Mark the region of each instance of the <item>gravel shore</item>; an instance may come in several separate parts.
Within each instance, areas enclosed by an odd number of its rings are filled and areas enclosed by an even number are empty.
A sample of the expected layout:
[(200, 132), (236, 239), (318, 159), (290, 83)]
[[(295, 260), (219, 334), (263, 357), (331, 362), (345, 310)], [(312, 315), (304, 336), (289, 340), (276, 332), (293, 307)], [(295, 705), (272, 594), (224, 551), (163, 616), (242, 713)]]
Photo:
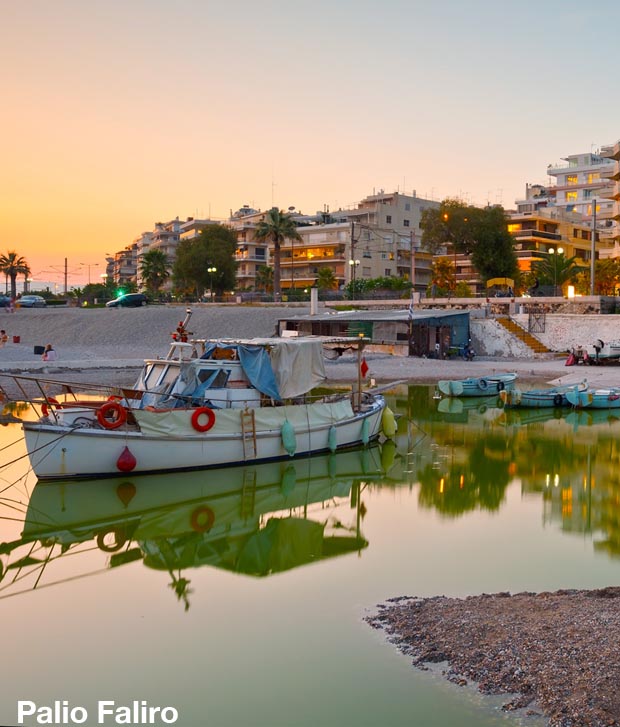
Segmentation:
[(367, 619), (371, 626), (385, 631), (390, 641), (411, 658), (414, 666), (424, 669), (430, 664), (448, 662), (446, 677), (462, 687), (472, 680), (484, 694), (513, 694), (504, 710), (524, 709), (526, 714), (545, 714), (551, 727), (607, 727), (620, 725), (620, 654), (617, 647), (617, 636), (620, 631), (620, 587), (590, 591), (560, 591), (553, 593), (486, 594), (462, 599), (440, 597), (420, 599), (406, 597), (393, 599), (379, 607), (379, 614)]

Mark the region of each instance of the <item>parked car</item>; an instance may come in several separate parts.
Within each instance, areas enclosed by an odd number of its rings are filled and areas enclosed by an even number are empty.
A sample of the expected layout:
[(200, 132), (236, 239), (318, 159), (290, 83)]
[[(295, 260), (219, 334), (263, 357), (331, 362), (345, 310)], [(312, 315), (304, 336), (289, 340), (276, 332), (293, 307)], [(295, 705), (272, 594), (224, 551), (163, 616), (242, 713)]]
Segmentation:
[(17, 300), (17, 304), (22, 308), (45, 307), (47, 304), (46, 299), (41, 296), (37, 295), (24, 295)]
[(10, 307), (11, 300), (10, 297), (4, 295), (0, 295), (0, 308), (3, 307), (7, 308)]
[(142, 293), (130, 293), (122, 295), (117, 298), (106, 303), (106, 307), (136, 307), (145, 306), (147, 303), (147, 297)]

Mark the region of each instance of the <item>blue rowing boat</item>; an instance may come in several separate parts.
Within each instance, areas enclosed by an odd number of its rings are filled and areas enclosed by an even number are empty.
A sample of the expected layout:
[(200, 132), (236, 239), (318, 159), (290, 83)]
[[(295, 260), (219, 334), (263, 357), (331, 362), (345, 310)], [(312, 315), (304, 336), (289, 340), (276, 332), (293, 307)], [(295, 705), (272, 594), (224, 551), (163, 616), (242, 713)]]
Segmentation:
[(589, 389), (583, 391), (567, 392), (567, 398), (570, 404), (576, 408), (593, 409), (616, 409), (620, 408), (620, 387), (609, 387), (611, 388)]
[(517, 373), (507, 373), (503, 374), (495, 374), (482, 377), (475, 377), (459, 380), (440, 380), (437, 385), (440, 392), (447, 396), (468, 397), (477, 397), (497, 395), (502, 391), (507, 390), (511, 390), (514, 386), (517, 377)]
[(500, 392), (500, 397), (506, 408), (553, 408), (569, 406), (570, 404), (567, 398), (568, 392), (579, 392), (586, 391), (588, 387), (587, 380), (581, 382), (561, 385), (544, 389), (523, 390), (516, 388)]

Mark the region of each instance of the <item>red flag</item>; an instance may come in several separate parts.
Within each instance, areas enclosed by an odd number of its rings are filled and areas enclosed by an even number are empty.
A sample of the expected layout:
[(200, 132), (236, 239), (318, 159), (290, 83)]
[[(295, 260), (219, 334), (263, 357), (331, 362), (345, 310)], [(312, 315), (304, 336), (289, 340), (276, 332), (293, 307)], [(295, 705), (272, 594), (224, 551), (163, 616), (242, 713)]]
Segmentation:
[(365, 378), (368, 372), (369, 368), (364, 357), (362, 360), (360, 366), (360, 371), (363, 378)]

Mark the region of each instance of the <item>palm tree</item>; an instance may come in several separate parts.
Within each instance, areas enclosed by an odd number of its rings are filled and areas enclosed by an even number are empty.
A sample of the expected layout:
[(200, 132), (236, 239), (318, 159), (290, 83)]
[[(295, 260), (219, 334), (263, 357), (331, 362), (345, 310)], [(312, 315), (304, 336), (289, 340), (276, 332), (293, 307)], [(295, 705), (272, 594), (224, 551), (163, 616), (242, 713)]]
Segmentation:
[(331, 268), (323, 267), (319, 269), (316, 280), (317, 287), (321, 290), (332, 290), (338, 287), (338, 282), (333, 270)]
[[(290, 214), (281, 211), (274, 207), (267, 212), (264, 219), (259, 222), (255, 231), (255, 239), (260, 242), (271, 241), (274, 246), (274, 254), (273, 261), (274, 265), (273, 286), (275, 300), (279, 300), (281, 295), (280, 272), (280, 258), (281, 246), (285, 239), (296, 240), (301, 241), (301, 237), (297, 231), (296, 226)], [(291, 258), (291, 266), (293, 262)]]
[(16, 299), (17, 291), (17, 287), (16, 283), (18, 275), (24, 275), (26, 280), (30, 274), (30, 269), (25, 258), (20, 256), (14, 250), (0, 256), (0, 272), (4, 273), (7, 279), (10, 280), (11, 292), (11, 297)]
[(168, 268), (169, 264), (168, 258), (162, 250), (158, 249), (153, 249), (146, 252), (142, 257), (140, 265), (140, 273), (142, 281), (146, 284), (147, 290), (157, 294), (165, 281), (171, 276)]
[(257, 268), (255, 281), (257, 289), (262, 289), (266, 293), (273, 291), (273, 267), (262, 265)]
[(570, 257), (566, 257), (563, 252), (554, 251), (545, 253), (545, 257), (534, 261), (532, 265), (532, 271), (542, 285), (553, 286), (553, 294), (556, 295), (558, 285), (562, 289), (563, 284), (574, 278), (583, 268), (577, 264), (577, 260), (576, 256)]

